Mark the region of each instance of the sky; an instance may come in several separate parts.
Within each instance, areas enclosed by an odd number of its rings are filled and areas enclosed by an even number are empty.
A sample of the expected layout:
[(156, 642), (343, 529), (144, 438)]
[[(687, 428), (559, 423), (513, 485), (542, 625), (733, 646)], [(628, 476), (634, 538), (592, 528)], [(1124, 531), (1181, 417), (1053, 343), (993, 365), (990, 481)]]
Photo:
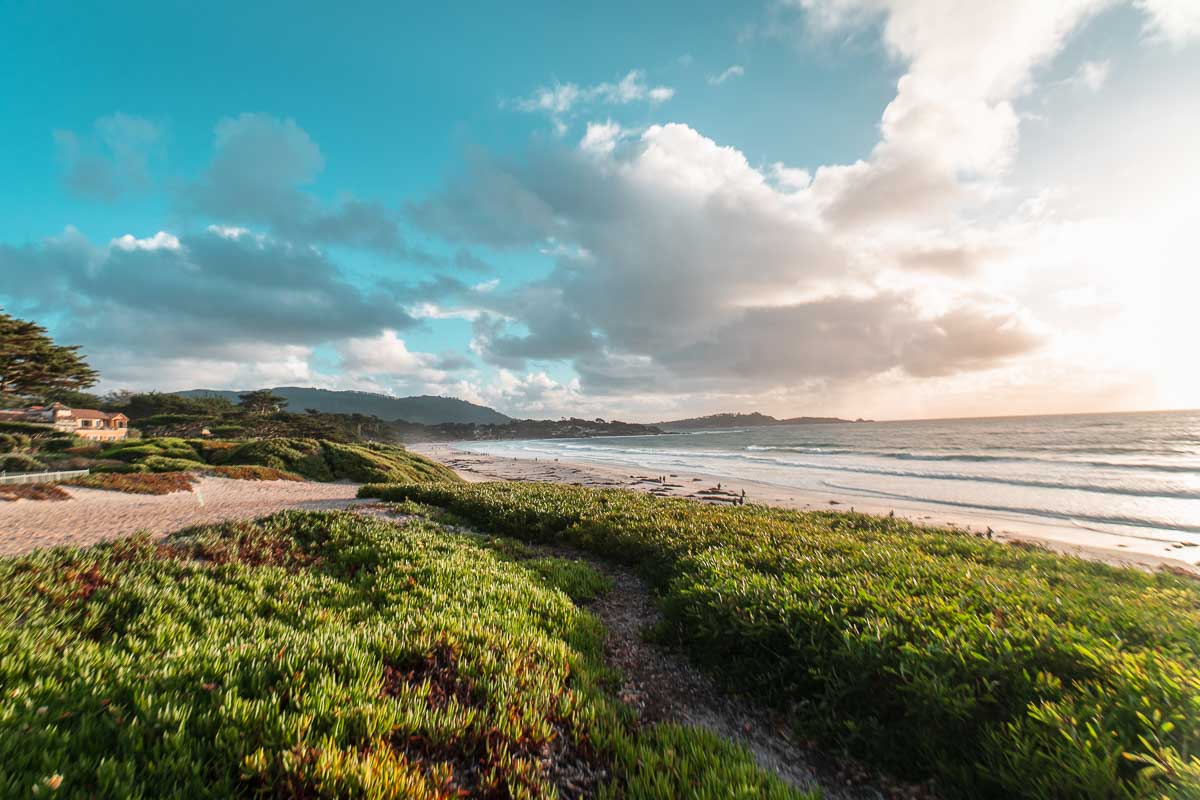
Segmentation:
[(468, 4), (260, 2), (256, 3), (6, 2), (0, 60), (0, 307), (45, 325), (60, 343), (78, 344), (102, 376), (100, 391), (297, 385), (462, 397), (520, 417), (586, 416), (648, 421), (724, 411), (889, 419), (1200, 407), (1195, 314), (1200, 291), (1200, 9), (1196, 0), (834, 0)]

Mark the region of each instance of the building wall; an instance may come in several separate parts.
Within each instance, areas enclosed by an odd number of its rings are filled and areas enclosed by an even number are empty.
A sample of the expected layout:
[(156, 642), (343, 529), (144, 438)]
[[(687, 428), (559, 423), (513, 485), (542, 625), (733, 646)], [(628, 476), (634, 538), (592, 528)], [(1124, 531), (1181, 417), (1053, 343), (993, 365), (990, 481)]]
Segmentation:
[(128, 434), (128, 428), (78, 428), (71, 430), (79, 437), (95, 441), (117, 441), (124, 440)]

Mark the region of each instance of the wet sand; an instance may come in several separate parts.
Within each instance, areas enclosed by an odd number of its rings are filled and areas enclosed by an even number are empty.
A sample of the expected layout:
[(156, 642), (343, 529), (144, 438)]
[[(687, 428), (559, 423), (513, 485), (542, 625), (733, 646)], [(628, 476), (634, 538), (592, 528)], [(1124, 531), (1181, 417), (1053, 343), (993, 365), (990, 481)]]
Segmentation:
[(1147, 569), (1170, 568), (1200, 575), (1200, 546), (1086, 530), (1066, 523), (1054, 524), (1030, 518), (997, 514), (991, 515), (913, 502), (883, 503), (834, 492), (808, 492), (760, 482), (696, 473), (673, 473), (665, 476), (632, 468), (622, 469), (607, 465), (552, 460), (504, 458), (470, 451), (469, 445), (412, 444), (408, 448), (447, 465), (468, 481), (538, 481), (606, 488), (622, 488), (716, 504), (739, 502), (743, 491), (747, 502), (801, 510), (854, 511), (884, 516), (891, 514), (928, 526), (947, 527), (986, 535), (989, 529), (994, 540), (1033, 543), (1061, 553), (1113, 564)]

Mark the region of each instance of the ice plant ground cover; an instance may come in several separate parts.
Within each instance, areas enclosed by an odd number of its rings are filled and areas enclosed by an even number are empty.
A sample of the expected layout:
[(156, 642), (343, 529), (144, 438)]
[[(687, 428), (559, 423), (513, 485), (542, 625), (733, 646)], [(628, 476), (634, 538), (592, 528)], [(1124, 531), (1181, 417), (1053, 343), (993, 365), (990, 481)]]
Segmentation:
[(636, 567), (661, 596), (668, 636), (730, 689), (753, 694), (787, 710), (796, 730), (910, 779), (933, 778), (945, 797), (1085, 798), (1200, 797), (1200, 582), (1167, 573), (1148, 574), (983, 540), (960, 532), (922, 528), (898, 519), (829, 512), (794, 512), (755, 506), (718, 508), (629, 492), (554, 485), (493, 483), (469, 485), (379, 485), (362, 487), (361, 496), (436, 505), (485, 530), (534, 542), (566, 544)]
[(706, 732), (667, 724), (640, 729), (630, 711), (611, 696), (616, 679), (602, 661), (603, 626), (576, 604), (606, 590), (609, 582), (585, 563), (534, 555), (516, 542), (469, 537), (420, 515), (399, 524), (348, 512), (285, 512), (254, 522), (197, 528), (158, 542), (136, 537), (87, 549), (58, 549), (0, 561), (0, 797), (288, 797), (449, 798), (463, 796), (533, 798), (592, 796), (605, 797), (797, 798), (801, 796), (758, 768), (746, 752)]
[(437, 481), (458, 482), (460, 478), (448, 468), (398, 446), (372, 442), (351, 444), (319, 439), (295, 438), (273, 438), (245, 441), (161, 437), (126, 441), (98, 453), (99, 466), (92, 469), (98, 472), (138, 473), (203, 470), (209, 467), (258, 466), (296, 474), (306, 479), (320, 481), (347, 480), (358, 482), (375, 481), (399, 481), (412, 482)]

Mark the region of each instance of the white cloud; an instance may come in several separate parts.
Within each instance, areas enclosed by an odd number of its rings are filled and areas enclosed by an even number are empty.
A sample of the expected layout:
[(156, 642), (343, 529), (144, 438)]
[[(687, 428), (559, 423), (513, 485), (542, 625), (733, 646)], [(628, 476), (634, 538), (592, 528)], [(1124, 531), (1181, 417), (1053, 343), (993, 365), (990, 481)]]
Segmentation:
[[(480, 309), (472, 308), (454, 308), (448, 309), (434, 303), (427, 302), (418, 304), (407, 309), (408, 313), (413, 317), (419, 319), (459, 319), (474, 321), (483, 313)], [(476, 289), (485, 293), (488, 289)]]
[[(686, 125), (674, 124), (648, 127), (624, 153), (598, 147), (565, 155), (533, 155), (529, 167), (446, 196), (438, 213), (485, 223), (481, 233), (505, 222), (504, 212), (542, 203), (556, 226), (555, 247), (572, 246), (588, 251), (584, 261), (560, 254), (556, 271), (543, 281), (475, 300), (488, 313), (476, 320), (474, 348), (486, 360), (516, 372), (532, 361), (572, 360), (588, 393), (646, 391), (720, 391), (749, 383), (761, 391), (814, 380), (845, 380), (895, 369), (922, 376), (989, 368), (1038, 346), (1042, 334), (1027, 311), (977, 288), (949, 287), (934, 302), (911, 286), (886, 287), (883, 277), (914, 268), (858, 232), (843, 236), (830, 229), (818, 198), (802, 171), (775, 164), (766, 172), (751, 166), (741, 151), (721, 146)], [(952, 239), (953, 253), (919, 253), (912, 258), (947, 261), (969, 251)], [(529, 243), (541, 247), (551, 236), (548, 229), (540, 235), (531, 229)]]
[(621, 126), (610, 119), (603, 123), (589, 122), (584, 135), (579, 144), (580, 150), (596, 152), (603, 154), (611, 153), (620, 139), (627, 133)]
[(782, 162), (775, 162), (770, 165), (769, 175), (781, 189), (789, 191), (796, 191), (807, 188), (811, 184), (812, 176), (806, 169), (789, 167)]
[[(1145, 260), (1126, 246), (1099, 245), (1071, 232), (1072, 247), (1048, 245), (1069, 233), (1081, 194), (1043, 183), (1023, 193), (1012, 183), (1022, 135), (1019, 108), (1074, 32), (1112, 0), (981, 4), (934, 0), (798, 0), (814, 28), (839, 31), (879, 22), (886, 46), (905, 71), (880, 121), (880, 140), (864, 159), (807, 170), (776, 162), (757, 169), (736, 148), (724, 147), (684, 124), (655, 125), (634, 133), (606, 123), (592, 123), (574, 151), (535, 147), (525, 163), (497, 160), (431, 203), (456, 237), (556, 253), (559, 268), (537, 285), (499, 292), (482, 304), (473, 347), (480, 356), (518, 375), (528, 362), (569, 361), (580, 375), (586, 406), (623, 407), (625, 398), (693, 397), (692, 406), (761, 403), (835, 412), (834, 401), (878, 415), (908, 392), (913, 413), (954, 413), (970, 397), (971, 411), (1067, 409), (1103, 387), (1114, 405), (1146, 401), (1137, 379), (1066, 381), (1086, 363), (1120, 364), (1122, 376), (1143, 375), (1148, 342), (1123, 345), (1097, 327), (1095, 306), (1068, 301), (1064, 288), (1093, 280), (1106, 283), (1101, 295), (1137, 304), (1145, 300), (1103, 274)], [(1087, 62), (1073, 78), (1093, 92), (1105, 86), (1109, 61)], [(1148, 228), (1122, 224), (1119, 241), (1141, 242)], [(583, 261), (569, 258), (573, 246), (589, 254)]]
[(1084, 61), (1067, 82), (1072, 85), (1084, 88), (1094, 93), (1099, 91), (1107, 81), (1111, 71), (1111, 61)]
[(730, 66), (720, 73), (715, 75), (710, 75), (707, 80), (710, 85), (720, 85), (733, 78), (740, 77), (745, 74), (745, 70), (743, 66), (735, 64)]
[(585, 94), (577, 85), (570, 83), (562, 84), (557, 82), (551, 86), (538, 88), (527, 98), (515, 101), (514, 105), (520, 110), (529, 112), (536, 111), (542, 111), (554, 114), (562, 114), (568, 112)]
[(587, 406), (587, 401), (581, 392), (578, 378), (564, 384), (552, 378), (543, 371), (520, 374), (501, 368), (494, 380), (480, 389), (481, 398), (490, 405), (501, 408), (511, 415), (537, 417), (579, 416)]
[(673, 98), (676, 90), (665, 85), (653, 86), (646, 83), (645, 72), (636, 69), (630, 71), (615, 82), (604, 82), (583, 88), (575, 83), (556, 83), (536, 89), (531, 95), (502, 103), (525, 112), (539, 112), (549, 115), (556, 130), (560, 135), (566, 132), (566, 117), (583, 105), (625, 105), (636, 102), (645, 102), (657, 107)]
[(1148, 14), (1147, 28), (1152, 34), (1166, 39), (1177, 47), (1192, 39), (1200, 37), (1200, 4), (1193, 0), (1139, 0), (1135, 3)]
[(417, 379), (425, 381), (443, 381), (447, 375), (442, 371), (434, 368), (438, 358), (433, 354), (410, 351), (405, 342), (396, 331), (388, 329), (373, 337), (350, 338), (337, 343), (336, 348), (341, 360), (341, 369), (344, 374), (355, 378), (384, 376), (390, 379)]
[(160, 230), (151, 237), (138, 239), (129, 233), (110, 241), (110, 246), (126, 251), (142, 250), (151, 251), (162, 249), (171, 250), (178, 250), (181, 246), (178, 237)]

